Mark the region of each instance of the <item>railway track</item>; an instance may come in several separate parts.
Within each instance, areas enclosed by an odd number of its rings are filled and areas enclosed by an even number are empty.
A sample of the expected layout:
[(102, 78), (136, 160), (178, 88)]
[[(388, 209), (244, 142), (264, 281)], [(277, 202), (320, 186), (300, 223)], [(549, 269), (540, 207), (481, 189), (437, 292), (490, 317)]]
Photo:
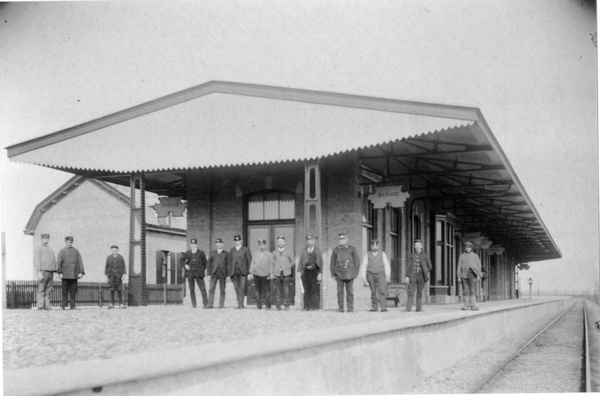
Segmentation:
[(573, 392), (589, 392), (593, 391), (591, 383), (588, 324), (585, 300), (576, 300), (547, 326), (529, 340), (512, 355), (492, 369), (488, 375), (479, 382), (471, 389), (470, 393), (531, 393), (548, 392), (552, 393)]

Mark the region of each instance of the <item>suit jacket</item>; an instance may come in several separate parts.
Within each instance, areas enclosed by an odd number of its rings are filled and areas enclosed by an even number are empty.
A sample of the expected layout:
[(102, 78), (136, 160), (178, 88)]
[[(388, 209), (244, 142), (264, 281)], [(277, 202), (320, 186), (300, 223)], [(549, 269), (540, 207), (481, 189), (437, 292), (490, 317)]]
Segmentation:
[(220, 255), (217, 250), (213, 250), (210, 254), (208, 261), (208, 275), (211, 276), (215, 275), (218, 267), (221, 266), (223, 269), (224, 277), (228, 276), (228, 269), (230, 265), (229, 263), (230, 259), (230, 254), (225, 250), (223, 250)]
[(57, 260), (58, 268), (58, 273), (63, 275), (63, 279), (78, 279), (78, 273), (85, 274), (84, 268), (80, 252), (76, 248), (72, 247), (65, 247), (59, 252)]
[(467, 278), (469, 270), (472, 270), (475, 275), (481, 277), (481, 263), (479, 258), (477, 254), (473, 252), (467, 253), (465, 252), (460, 255), (457, 270), (458, 275), (462, 278)]
[(360, 268), (361, 260), (356, 249), (350, 245), (345, 246), (339, 245), (333, 251), (330, 264), (331, 273), (332, 277), (337, 275), (340, 280), (349, 280), (354, 279), (358, 276)]
[[(186, 251), (180, 260), (183, 264), (183, 266), (188, 265), (190, 266), (190, 270), (191, 272), (195, 266), (197, 272), (199, 273), (200, 277), (204, 277), (206, 272), (207, 261), (205, 253), (198, 248), (195, 254), (190, 250)], [(188, 271), (184, 266), (185, 271), (184, 276), (188, 276)]]
[[(417, 279), (416, 276), (417, 275), (413, 270), (415, 266), (420, 265), (421, 269), (420, 273), (425, 281), (425, 282), (429, 280), (428, 273), (432, 269), (432, 265), (430, 260), (428, 254), (423, 251), (419, 253), (414, 252), (410, 254), (406, 267), (406, 273), (410, 281), (414, 281)], [(417, 263), (417, 257), (418, 259), (418, 264)]]
[[(301, 252), (297, 272), (303, 273), (304, 270), (308, 262), (309, 258), (308, 247), (305, 247)], [(314, 253), (316, 256), (316, 265), (319, 273), (322, 273), (323, 263), (322, 255), (320, 249), (316, 246), (314, 246)]]
[(238, 252), (235, 247), (231, 248), (230, 253), (230, 263), (228, 275), (232, 277), (235, 273), (236, 267), (239, 267), (242, 275), (248, 275), (251, 262), (252, 262), (252, 256), (250, 251), (246, 246), (242, 246)]
[(122, 277), (126, 272), (126, 268), (123, 256), (119, 254), (115, 257), (112, 254), (107, 257), (105, 267), (105, 275), (109, 276)]

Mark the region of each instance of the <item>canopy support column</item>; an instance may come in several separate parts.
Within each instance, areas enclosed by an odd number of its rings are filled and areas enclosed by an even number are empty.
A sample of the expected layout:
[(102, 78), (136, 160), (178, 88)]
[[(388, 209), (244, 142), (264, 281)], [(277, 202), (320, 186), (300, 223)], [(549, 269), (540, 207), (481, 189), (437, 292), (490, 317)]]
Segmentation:
[(131, 174), (130, 191), (131, 200), (130, 211), (130, 235), (129, 258), (128, 305), (133, 306), (144, 306), (148, 305), (148, 298), (146, 280), (146, 232), (145, 209), (145, 194), (144, 173)]
[[(304, 215), (304, 228), (305, 236), (311, 234), (315, 236), (316, 240), (316, 244), (323, 253), (323, 245), (321, 236), (322, 212), (321, 189), (321, 183), (319, 161), (315, 161), (305, 162)], [(323, 268), (323, 275), (320, 284), (320, 307), (324, 308), (323, 298), (325, 291), (325, 280), (330, 278), (325, 276), (325, 268)], [(328, 267), (328, 262), (323, 265)], [(296, 290), (300, 290), (297, 286)]]

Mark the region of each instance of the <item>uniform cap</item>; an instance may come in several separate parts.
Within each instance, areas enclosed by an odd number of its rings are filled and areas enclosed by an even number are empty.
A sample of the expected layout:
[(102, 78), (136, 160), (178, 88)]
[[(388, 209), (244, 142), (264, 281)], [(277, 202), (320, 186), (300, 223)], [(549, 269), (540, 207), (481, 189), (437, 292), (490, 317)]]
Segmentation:
[(117, 245), (113, 245), (109, 248), (113, 249), (114, 248), (118, 249), (118, 246)]
[(242, 239), (240, 235), (235, 235), (234, 237), (234, 241), (241, 241)]
[(259, 238), (258, 241), (259, 244), (266, 244), (266, 240), (261, 238)]
[(278, 240), (281, 239), (285, 241), (287, 239), (285, 237), (280, 235), (280, 237), (279, 235), (276, 239)]
[(345, 237), (348, 235), (345, 233), (341, 233), (337, 236), (339, 236), (339, 238)]
[(41, 234), (41, 238), (50, 238), (50, 235), (48, 234)]
[(197, 241), (197, 239), (193, 238), (190, 240), (190, 244), (195, 244), (199, 243)]
[(215, 241), (215, 243), (223, 243), (223, 242), (222, 238), (216, 238)]
[(419, 239), (417, 239), (413, 242), (416, 244), (416, 243), (420, 243), (423, 244), (423, 241)]
[(73, 240), (74, 240), (72, 236), (67, 236), (66, 238), (65, 236), (65, 241), (73, 242)]
[(371, 240), (371, 245), (379, 245), (379, 241), (375, 239)]
[(314, 240), (315, 238), (315, 236), (311, 234), (310, 234), (306, 236), (306, 240)]

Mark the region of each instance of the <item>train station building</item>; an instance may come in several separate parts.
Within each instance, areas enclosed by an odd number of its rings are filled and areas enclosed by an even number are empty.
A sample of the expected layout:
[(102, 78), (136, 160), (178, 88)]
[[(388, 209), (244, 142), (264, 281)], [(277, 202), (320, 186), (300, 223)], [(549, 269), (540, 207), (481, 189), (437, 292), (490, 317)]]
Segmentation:
[[(455, 269), (465, 241), (472, 241), (482, 261), (484, 274), (478, 294), (480, 301), (516, 298), (517, 287), (516, 264), (560, 258), (560, 252), (479, 109), (321, 91), (217, 81), (212, 81), (79, 125), (6, 148), (11, 160), (58, 169), (74, 174), (131, 187), (133, 196), (141, 191), (142, 199), (132, 199), (130, 228), (130, 304), (145, 305), (145, 286), (148, 281), (146, 257), (146, 232), (143, 191), (187, 201), (187, 240), (197, 237), (201, 250), (212, 251), (214, 238), (221, 237), (231, 249), (234, 235), (242, 234), (246, 244), (254, 253), (259, 238), (267, 239), (270, 250), (274, 250), (277, 235), (285, 235), (288, 247), (298, 256), (308, 234), (314, 234), (325, 257), (325, 274), (329, 275), (329, 258), (341, 232), (348, 233), (349, 243), (365, 255), (370, 239), (379, 239), (392, 265), (392, 287), (404, 288), (405, 265), (416, 238), (422, 240), (434, 266), (425, 293), (430, 304), (458, 302), (459, 288)], [(335, 306), (335, 282), (328, 276), (323, 276), (321, 296), (323, 307)]]

